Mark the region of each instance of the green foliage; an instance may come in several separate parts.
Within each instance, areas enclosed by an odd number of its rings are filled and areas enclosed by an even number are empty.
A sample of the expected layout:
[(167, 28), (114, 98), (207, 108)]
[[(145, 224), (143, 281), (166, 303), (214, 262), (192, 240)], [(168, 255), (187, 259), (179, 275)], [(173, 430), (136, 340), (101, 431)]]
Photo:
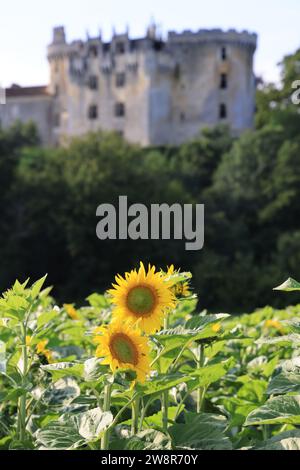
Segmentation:
[(45, 275), (44, 277), (34, 283), (30, 289), (26, 287), (29, 280), (26, 281), (22, 284), (17, 280), (11, 289), (4, 293), (0, 301), (0, 318), (11, 318), (17, 320), (23, 320), (26, 314), (30, 309), (34, 307), (35, 302), (45, 281), (46, 277)]
[(279, 424), (287, 424), (300, 425), (300, 396), (296, 396), (281, 396), (273, 398), (269, 400), (261, 407), (255, 410), (248, 415), (245, 425)]
[(104, 430), (112, 423), (112, 416), (110, 412), (102, 412), (100, 408), (95, 408), (83, 413), (81, 413), (74, 415), (64, 415), (57, 421), (52, 421), (37, 433), (37, 440), (44, 450), (49, 449), (53, 450), (66, 449), (70, 450), (87, 445), (92, 442), (99, 440)]
[[(300, 438), (297, 428), (300, 423), (300, 392), (299, 323), (299, 306), (278, 310), (267, 307), (251, 314), (234, 317), (224, 314), (197, 313), (195, 299), (183, 300), (169, 315), (169, 328), (151, 336), (152, 373), (146, 382), (131, 385), (132, 376), (123, 369), (113, 375), (107, 365), (95, 356), (95, 347), (89, 335), (95, 327), (109, 322), (111, 307), (107, 296), (95, 293), (87, 298), (90, 305), (75, 309), (76, 315), (70, 318), (66, 306), (60, 309), (49, 295), (49, 288), (43, 289), (44, 277), (32, 284), (17, 282), (2, 296), (0, 330), (1, 361), (0, 380), (0, 449), (100, 449), (100, 440), (109, 449), (143, 450), (198, 449), (204, 450), (223, 449), (298, 449)], [(129, 409), (138, 402), (137, 426), (133, 429), (134, 414)], [(106, 398), (108, 389), (110, 394), (109, 407)]]
[(300, 434), (299, 430), (295, 430), (281, 433), (273, 437), (254, 447), (254, 450), (300, 450)]
[(170, 433), (176, 448), (209, 450), (230, 450), (232, 447), (229, 439), (225, 434), (227, 423), (225, 417), (216, 415), (202, 413), (195, 415), (191, 413), (186, 415), (186, 424), (176, 424), (170, 428)]
[(276, 290), (289, 292), (292, 291), (296, 291), (300, 290), (300, 283), (291, 278), (290, 278), (281, 285), (276, 288), (273, 289)]

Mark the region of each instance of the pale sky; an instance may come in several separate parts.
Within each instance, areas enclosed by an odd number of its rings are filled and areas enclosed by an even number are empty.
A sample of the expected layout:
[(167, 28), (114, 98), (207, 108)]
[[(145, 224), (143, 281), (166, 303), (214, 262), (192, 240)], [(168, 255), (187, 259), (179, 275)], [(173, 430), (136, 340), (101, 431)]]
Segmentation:
[(117, 32), (124, 32), (128, 24), (131, 37), (143, 36), (152, 16), (165, 34), (169, 30), (181, 31), (185, 29), (197, 30), (201, 28), (246, 29), (259, 35), (258, 49), (255, 58), (255, 72), (267, 81), (278, 81), (279, 77), (278, 62), (287, 54), (295, 51), (300, 45), (300, 31), (299, 27), (300, 7), (300, 0), (151, 0), (0, 0), (0, 84), (6, 87), (16, 82), (22, 86), (48, 84), (48, 66), (46, 56), (46, 46), (50, 42), (53, 26), (65, 25), (68, 40), (84, 39), (88, 30), (91, 36), (97, 36), (100, 27), (106, 41), (111, 37), (113, 26)]

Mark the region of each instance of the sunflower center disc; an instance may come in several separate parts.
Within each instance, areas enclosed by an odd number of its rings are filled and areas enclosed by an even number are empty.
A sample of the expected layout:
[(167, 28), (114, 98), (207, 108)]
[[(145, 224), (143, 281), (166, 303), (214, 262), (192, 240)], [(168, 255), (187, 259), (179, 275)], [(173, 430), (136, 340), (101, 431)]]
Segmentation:
[(128, 307), (132, 312), (136, 314), (145, 315), (152, 311), (155, 305), (155, 297), (151, 289), (147, 287), (140, 286), (132, 289), (129, 293), (127, 297), (127, 303)]
[(137, 352), (135, 346), (127, 336), (121, 334), (117, 334), (111, 341), (110, 347), (113, 354), (115, 358), (121, 362), (133, 364), (136, 364), (137, 360)]

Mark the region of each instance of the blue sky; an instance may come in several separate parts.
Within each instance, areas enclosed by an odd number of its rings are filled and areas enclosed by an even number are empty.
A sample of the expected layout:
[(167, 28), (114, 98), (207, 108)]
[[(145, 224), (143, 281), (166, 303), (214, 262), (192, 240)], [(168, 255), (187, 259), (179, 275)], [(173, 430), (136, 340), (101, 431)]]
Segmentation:
[(65, 25), (68, 39), (85, 38), (87, 29), (91, 35), (96, 35), (101, 27), (105, 39), (109, 39), (114, 25), (117, 32), (123, 32), (128, 24), (131, 37), (143, 35), (152, 16), (165, 33), (169, 30), (193, 29), (220, 27), (224, 29), (232, 28), (257, 32), (259, 36), (259, 41), (255, 61), (255, 72), (269, 81), (276, 81), (280, 78), (277, 64), (285, 54), (295, 51), (300, 45), (300, 32), (299, 28), (300, 0), (251, 0), (247, 1), (235, 0), (67, 0), (0, 0), (0, 82), (2, 86), (8, 86), (13, 82), (21, 85), (44, 84), (48, 82), (48, 69), (46, 57), (46, 46), (50, 42), (52, 27), (56, 25)]

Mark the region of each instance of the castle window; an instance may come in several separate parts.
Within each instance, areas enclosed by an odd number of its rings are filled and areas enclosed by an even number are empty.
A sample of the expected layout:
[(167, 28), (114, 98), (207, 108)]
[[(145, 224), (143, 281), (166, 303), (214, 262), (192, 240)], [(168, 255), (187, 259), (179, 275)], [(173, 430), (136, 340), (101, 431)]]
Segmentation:
[(130, 50), (131, 52), (137, 50), (138, 48), (138, 44), (137, 40), (131, 40), (130, 43)]
[(226, 89), (227, 87), (227, 74), (223, 73), (222, 73), (220, 77), (220, 88), (222, 89)]
[(108, 43), (104, 43), (103, 46), (103, 53), (108, 53), (110, 50), (110, 44)]
[(125, 52), (125, 46), (124, 42), (118, 42), (116, 43), (116, 47), (115, 49), (117, 54), (124, 54)]
[(59, 86), (57, 85), (55, 85), (55, 89), (54, 92), (55, 96), (58, 96), (59, 94)]
[(221, 50), (221, 58), (224, 62), (227, 58), (227, 52), (226, 47), (222, 47)]
[(227, 109), (226, 104), (222, 103), (220, 105), (219, 111), (219, 115), (220, 119), (226, 119), (227, 117)]
[(92, 90), (97, 90), (98, 88), (98, 77), (96, 76), (90, 76), (89, 79), (89, 88)]
[(126, 78), (125, 77), (125, 73), (117, 73), (116, 76), (116, 87), (124, 87), (125, 85)]
[(153, 49), (157, 51), (161, 51), (164, 47), (164, 42), (160, 40), (155, 40), (153, 44)]
[(88, 50), (89, 56), (93, 57), (97, 57), (98, 53), (98, 49), (96, 45), (93, 45), (89, 47), (89, 52)]
[(117, 117), (121, 117), (125, 116), (125, 107), (124, 103), (120, 102), (119, 102), (115, 104), (115, 116)]
[(95, 119), (97, 119), (98, 115), (98, 109), (97, 105), (91, 105), (90, 107), (89, 105), (88, 114), (88, 118), (92, 120)]
[(184, 112), (181, 112), (180, 115), (180, 121), (183, 122), (184, 122), (186, 117)]

